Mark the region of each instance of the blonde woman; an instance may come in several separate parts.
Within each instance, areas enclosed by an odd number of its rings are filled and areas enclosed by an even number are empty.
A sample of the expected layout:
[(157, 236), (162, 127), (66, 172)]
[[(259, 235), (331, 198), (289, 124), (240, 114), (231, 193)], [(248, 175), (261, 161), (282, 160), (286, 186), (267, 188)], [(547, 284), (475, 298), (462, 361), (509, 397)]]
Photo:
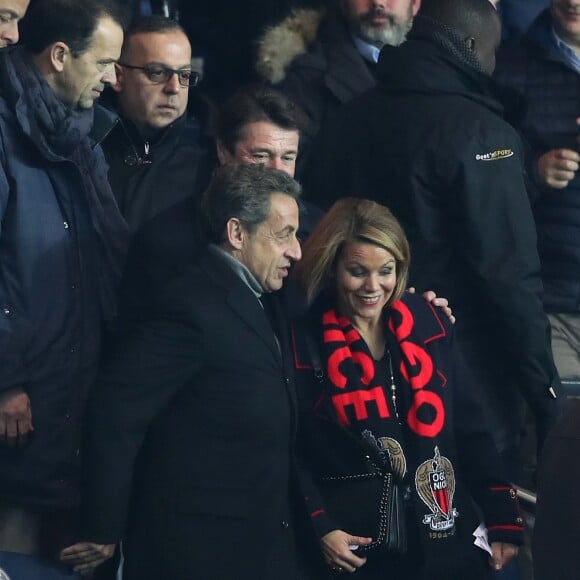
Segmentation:
[[(451, 322), (423, 298), (405, 292), (410, 258), (409, 246), (402, 228), (387, 208), (368, 200), (342, 199), (333, 206), (303, 246), (303, 258), (296, 268), (296, 279), (308, 297), (309, 309), (305, 318), (294, 325), (293, 336), (298, 390), (301, 407), (300, 454), (313, 479), (307, 490), (312, 521), (319, 536), (326, 561), (334, 573), (357, 572), (357, 578), (410, 580), (423, 579), (472, 580), (486, 577), (486, 553), (473, 546), (473, 533), (483, 517), (491, 546), (490, 566), (500, 570), (516, 553), (522, 538), (522, 525), (513, 490), (502, 474), (499, 457), (469, 387), (469, 379), (455, 353)], [(379, 483), (381, 502), (392, 501), (392, 494), (385, 496), (385, 475), (398, 494), (399, 536), (387, 547), (385, 529), (376, 528), (380, 510), (373, 497)], [(481, 509), (479, 516), (473, 506), (473, 499)]]

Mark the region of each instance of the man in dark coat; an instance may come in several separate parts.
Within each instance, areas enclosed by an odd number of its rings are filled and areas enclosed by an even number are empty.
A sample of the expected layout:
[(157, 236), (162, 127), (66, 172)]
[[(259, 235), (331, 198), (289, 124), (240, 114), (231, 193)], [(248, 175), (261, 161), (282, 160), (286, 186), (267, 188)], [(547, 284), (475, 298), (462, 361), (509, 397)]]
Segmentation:
[(544, 287), (543, 302), (552, 326), (552, 342), (555, 360), (564, 385), (576, 389), (580, 386), (580, 185), (577, 119), (580, 115), (580, 59), (576, 52), (580, 46), (580, 3), (552, 0), (550, 8), (542, 13), (517, 45), (507, 46), (498, 56), (497, 80), (518, 90), (526, 97), (528, 107), (520, 128), (533, 146), (532, 175), (537, 178), (541, 195), (534, 203), (534, 213), (538, 235), (538, 247), (542, 268), (542, 279)]
[(302, 108), (310, 119), (303, 136), (303, 149), (309, 144), (326, 118), (340, 106), (374, 86), (376, 82), (375, 68), (380, 50), (385, 45), (395, 46), (403, 42), (419, 9), (421, 0), (334, 0), (335, 8), (327, 13), (311, 11), (299, 11), (268, 31), (261, 40), (257, 66), (258, 73), (266, 80), (274, 85)]
[[(256, 165), (228, 165), (218, 169), (203, 200), (211, 242), (207, 250), (150, 305), (149, 316), (119, 347), (100, 378), (89, 410), (88, 455), (85, 537), (93, 542), (110, 545), (124, 538), (125, 578), (138, 580), (231, 579), (296, 580), (298, 574), (295, 541), (298, 514), (307, 515), (297, 488), (294, 448), (296, 406), (286, 325), (275, 294), (301, 253), (297, 238), (299, 185), (285, 173)], [(67, 551), (82, 570), (97, 565), (104, 546), (80, 543)]]
[(177, 22), (163, 16), (150, 16), (137, 19), (127, 31), (117, 69), (117, 81), (113, 86), (112, 108), (119, 114), (119, 121), (103, 142), (103, 148), (110, 167), (109, 179), (120, 208), (133, 234), (160, 213), (187, 198), (193, 197), (207, 183), (209, 176), (201, 141), (200, 126), (195, 118), (188, 118), (187, 111), (190, 90), (197, 84), (198, 76), (191, 68), (191, 46), (186, 34)]
[[(517, 45), (507, 46), (498, 57), (497, 80), (521, 91), (527, 99), (528, 105), (521, 129), (535, 147), (532, 163), (534, 175), (539, 183), (541, 195), (534, 203), (534, 213), (538, 234), (538, 244), (544, 288), (543, 303), (552, 324), (552, 341), (555, 361), (566, 390), (578, 389), (580, 379), (580, 187), (577, 119), (579, 115), (580, 89), (580, 60), (577, 54), (580, 43), (580, 1), (551, 0), (550, 7), (537, 18)], [(552, 578), (570, 580), (578, 576), (580, 557), (573, 540), (580, 534), (580, 503), (577, 492), (580, 445), (580, 405), (577, 399), (570, 399), (560, 421), (546, 441), (538, 468), (538, 500), (533, 542), (534, 579), (541, 580)]]
[[(114, 63), (119, 57), (123, 36), (122, 17), (116, 4), (107, 0), (77, 0), (73, 2), (37, 0), (29, 10), (26, 25), (26, 46), (0, 52), (0, 225), (0, 570), (12, 578), (52, 578), (71, 577), (54, 561), (58, 551), (74, 538), (75, 511), (79, 500), (80, 436), (86, 400), (99, 363), (103, 320), (115, 317), (115, 298), (126, 246), (127, 229), (106, 179), (106, 164), (94, 133), (103, 129), (93, 125), (94, 103), (106, 85), (115, 81)], [(0, 18), (13, 16), (0, 12)], [(105, 130), (112, 124), (107, 118)]]
[(402, 223), (409, 238), (413, 254), (410, 282), (419, 289), (430, 287), (449, 299), (457, 316), (457, 336), (482, 395), (494, 437), (514, 478), (524, 409), (522, 392), (532, 409), (541, 441), (556, 417), (559, 381), (550, 350), (549, 325), (540, 300), (541, 284), (534, 223), (524, 180), (522, 145), (516, 132), (505, 121), (490, 78), (500, 37), (500, 22), (489, 0), (425, 0), (406, 43), (397, 48), (384, 47), (379, 64), (380, 85), (345, 107), (318, 144), (316, 162), (305, 182), (313, 200), (324, 207), (340, 196), (371, 197), (388, 206)]

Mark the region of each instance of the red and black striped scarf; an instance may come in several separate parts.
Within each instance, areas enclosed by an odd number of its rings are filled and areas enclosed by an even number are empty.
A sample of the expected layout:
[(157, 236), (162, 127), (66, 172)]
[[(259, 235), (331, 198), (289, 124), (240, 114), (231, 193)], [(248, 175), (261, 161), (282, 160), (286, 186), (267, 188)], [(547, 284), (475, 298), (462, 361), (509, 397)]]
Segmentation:
[[(377, 364), (360, 334), (347, 318), (338, 315), (335, 309), (330, 309), (322, 315), (322, 342), (328, 381), (328, 393), (336, 419), (342, 426), (361, 432), (366, 429), (401, 440), (401, 434), (390, 392), (390, 372), (378, 372)], [(415, 319), (410, 309), (401, 301), (397, 301), (391, 307), (385, 322), (385, 332), (391, 345), (390, 352), (397, 388), (397, 407), (401, 423), (406, 426), (409, 436), (421, 439), (436, 440), (444, 430), (446, 421), (445, 396), (446, 377), (437, 369), (431, 356), (425, 347), (424, 340), (419, 338), (415, 330)], [(441, 336), (445, 331), (441, 325)]]

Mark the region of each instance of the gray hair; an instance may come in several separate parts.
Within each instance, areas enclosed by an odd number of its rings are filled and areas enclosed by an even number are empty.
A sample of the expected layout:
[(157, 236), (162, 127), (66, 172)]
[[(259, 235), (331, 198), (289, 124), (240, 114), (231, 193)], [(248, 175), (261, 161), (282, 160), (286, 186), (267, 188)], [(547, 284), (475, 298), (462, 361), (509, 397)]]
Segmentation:
[(226, 224), (232, 218), (237, 218), (245, 229), (250, 233), (254, 233), (259, 225), (269, 218), (271, 204), (271, 195), (275, 193), (285, 194), (295, 199), (299, 197), (302, 188), (294, 179), (284, 172), (279, 170), (268, 168), (261, 164), (240, 165), (236, 164), (227, 164), (216, 169), (202, 200), (202, 211), (208, 236), (210, 242), (220, 244), (224, 241)]

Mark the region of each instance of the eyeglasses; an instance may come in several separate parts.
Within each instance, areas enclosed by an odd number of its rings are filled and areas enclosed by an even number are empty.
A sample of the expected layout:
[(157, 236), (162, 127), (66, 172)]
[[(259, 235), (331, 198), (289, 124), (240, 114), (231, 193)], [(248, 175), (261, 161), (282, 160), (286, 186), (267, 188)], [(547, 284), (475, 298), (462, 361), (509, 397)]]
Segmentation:
[(153, 83), (158, 84), (165, 84), (171, 80), (174, 74), (178, 77), (179, 84), (184, 87), (196, 86), (199, 79), (199, 74), (193, 71), (184, 69), (173, 69), (163, 65), (157, 65), (135, 66), (128, 64), (118, 63), (122, 67), (130, 69), (142, 70), (147, 78)]

